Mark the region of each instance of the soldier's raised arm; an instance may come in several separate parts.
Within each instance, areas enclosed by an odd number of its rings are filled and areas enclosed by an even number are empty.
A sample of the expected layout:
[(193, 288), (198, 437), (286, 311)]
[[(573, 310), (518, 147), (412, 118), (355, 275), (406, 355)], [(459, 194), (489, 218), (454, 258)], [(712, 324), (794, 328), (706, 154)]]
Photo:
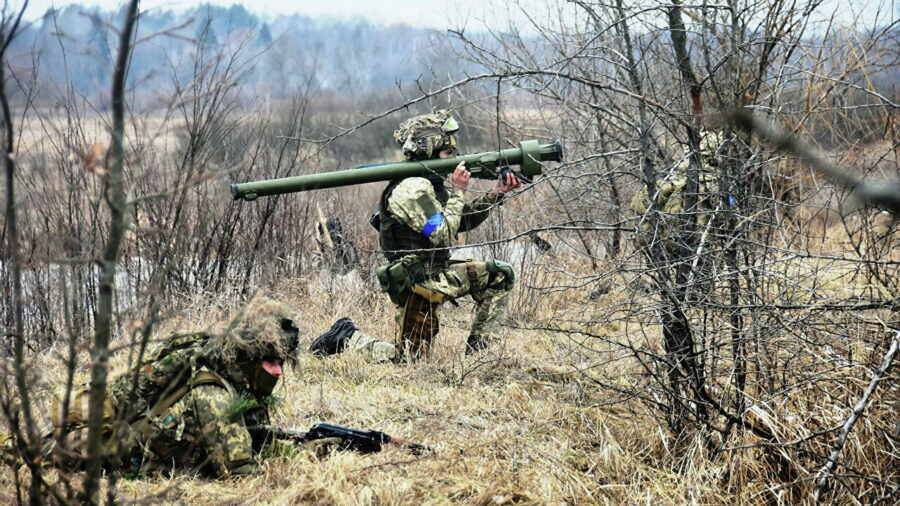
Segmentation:
[(448, 246), (459, 231), (464, 205), (464, 189), (447, 187), (449, 198), (443, 206), (438, 199), (431, 182), (424, 178), (407, 178), (396, 187), (388, 199), (388, 210), (405, 224), (426, 238), (435, 246)]
[(486, 220), (491, 210), (495, 208), (503, 202), (505, 194), (521, 186), (521, 183), (514, 173), (507, 171), (501, 174), (500, 178), (495, 184), (491, 191), (484, 195), (464, 205), (459, 232), (465, 232), (474, 229)]

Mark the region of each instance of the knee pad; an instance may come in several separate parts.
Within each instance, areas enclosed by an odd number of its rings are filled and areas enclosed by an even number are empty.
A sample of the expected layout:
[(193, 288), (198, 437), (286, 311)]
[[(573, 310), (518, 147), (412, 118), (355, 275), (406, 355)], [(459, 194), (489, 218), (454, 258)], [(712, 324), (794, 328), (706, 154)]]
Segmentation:
[[(511, 264), (497, 260), (491, 260), (486, 262), (486, 267), (489, 274), (488, 283), (488, 287), (496, 287), (505, 290), (511, 289), (515, 281), (515, 274)], [(499, 274), (503, 274), (503, 280), (498, 283), (497, 280)]]

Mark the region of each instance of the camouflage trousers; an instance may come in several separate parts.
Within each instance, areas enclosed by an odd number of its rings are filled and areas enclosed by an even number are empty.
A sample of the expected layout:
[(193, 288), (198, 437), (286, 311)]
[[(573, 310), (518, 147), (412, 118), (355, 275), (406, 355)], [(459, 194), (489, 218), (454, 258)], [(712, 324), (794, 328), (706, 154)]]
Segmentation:
[(394, 344), (379, 339), (366, 334), (359, 330), (355, 330), (351, 336), (347, 340), (343, 352), (357, 353), (363, 356), (368, 362), (379, 363), (394, 361), (397, 357), (397, 351)]
[(476, 305), (474, 319), (470, 329), (470, 341), (474, 338), (484, 342), (500, 340), (500, 317), (505, 310), (514, 280), (514, 274), (510, 265), (497, 261), (466, 261), (452, 262), (447, 268), (432, 274), (428, 279), (413, 287), (406, 301), (400, 308), (397, 318), (399, 329), (397, 344), (405, 356), (413, 359), (429, 355), (432, 341), (439, 331), (438, 308), (443, 302), (471, 296)]

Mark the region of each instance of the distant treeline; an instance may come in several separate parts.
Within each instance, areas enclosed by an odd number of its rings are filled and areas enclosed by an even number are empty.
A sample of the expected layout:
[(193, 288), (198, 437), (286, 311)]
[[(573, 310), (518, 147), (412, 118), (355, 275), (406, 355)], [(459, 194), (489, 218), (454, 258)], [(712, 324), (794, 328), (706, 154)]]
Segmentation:
[[(130, 72), (132, 90), (138, 103), (164, 102), (179, 83), (183, 88), (196, 74), (197, 52), (205, 52), (204, 64), (214, 65), (218, 53), (232, 54), (239, 50), (238, 71), (244, 73), (241, 83), (247, 95), (281, 98), (300, 88), (349, 94), (405, 86), (414, 87), (417, 83), (444, 80), (475, 68), (453, 56), (446, 37), (439, 31), (401, 25), (381, 26), (362, 20), (339, 21), (315, 19), (298, 15), (265, 18), (252, 13), (240, 5), (225, 7), (205, 5), (181, 13), (152, 9), (141, 13), (137, 36), (138, 44), (133, 55)], [(60, 9), (51, 9), (25, 29), (15, 40), (11, 62), (21, 81), (37, 83), (38, 98), (46, 103), (65, 95), (80, 96), (101, 109), (106, 109), (116, 35), (111, 28), (122, 13), (73, 5)]]

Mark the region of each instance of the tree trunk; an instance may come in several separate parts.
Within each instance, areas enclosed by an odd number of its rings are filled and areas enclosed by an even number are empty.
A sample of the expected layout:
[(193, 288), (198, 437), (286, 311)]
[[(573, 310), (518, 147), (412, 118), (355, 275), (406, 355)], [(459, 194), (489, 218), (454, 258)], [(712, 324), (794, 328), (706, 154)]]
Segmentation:
[(120, 34), (120, 41), (111, 92), (112, 108), (112, 126), (110, 147), (108, 154), (108, 171), (104, 179), (104, 195), (110, 214), (110, 224), (109, 235), (100, 264), (100, 272), (98, 284), (99, 297), (93, 346), (91, 352), (92, 363), (90, 385), (89, 424), (87, 447), (87, 472), (84, 484), (84, 500), (91, 504), (98, 504), (101, 467), (104, 456), (102, 427), (103, 405), (106, 397), (109, 353), (109, 343), (112, 331), (116, 282), (116, 271), (120, 247), (127, 225), (127, 204), (124, 183), (124, 138), (125, 83), (133, 33), (137, 18), (139, 0), (132, 0), (129, 4), (123, 29)]

